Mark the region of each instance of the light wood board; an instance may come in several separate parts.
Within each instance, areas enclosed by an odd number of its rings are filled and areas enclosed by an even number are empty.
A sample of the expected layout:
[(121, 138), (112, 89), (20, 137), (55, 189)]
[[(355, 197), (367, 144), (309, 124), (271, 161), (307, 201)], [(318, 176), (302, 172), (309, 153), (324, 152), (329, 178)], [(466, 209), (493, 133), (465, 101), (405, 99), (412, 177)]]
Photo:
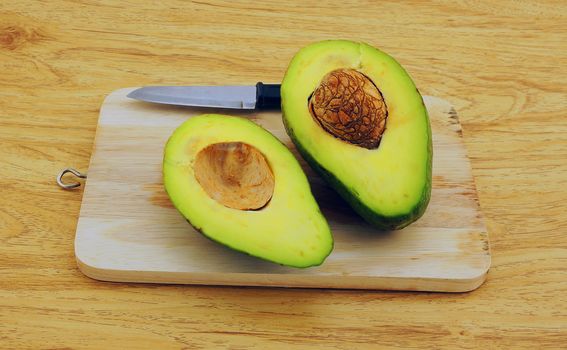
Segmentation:
[(188, 117), (212, 111), (203, 109), (156, 105), (130, 100), (124, 96), (132, 89), (120, 89), (107, 96), (102, 107), (76, 234), (75, 251), (80, 270), (92, 278), (111, 281), (232, 285), (412, 290), (459, 292), (475, 289), (484, 281), (490, 262), (488, 238), (478, 204), (476, 191), (461, 134), (461, 128), (455, 111), (447, 101), (432, 97), (424, 98), (432, 121), (434, 154), (432, 199), (425, 215), (417, 222), (400, 231), (379, 231), (364, 223), (305, 163), (297, 154), (283, 127), (280, 112), (253, 113), (240, 111), (223, 111), (252, 119), (266, 128), (294, 150), (307, 174), (314, 194), (331, 227), (335, 242), (334, 250), (322, 266), (306, 269), (284, 267), (236, 252), (207, 239), (195, 231), (173, 207), (163, 189), (161, 169), (163, 147), (173, 130)]

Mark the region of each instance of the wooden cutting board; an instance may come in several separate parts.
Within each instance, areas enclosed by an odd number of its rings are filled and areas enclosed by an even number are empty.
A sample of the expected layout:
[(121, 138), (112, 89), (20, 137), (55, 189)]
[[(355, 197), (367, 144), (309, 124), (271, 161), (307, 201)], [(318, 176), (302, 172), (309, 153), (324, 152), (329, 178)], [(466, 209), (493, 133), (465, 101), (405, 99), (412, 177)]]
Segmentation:
[(315, 196), (331, 227), (335, 242), (335, 249), (322, 266), (306, 269), (284, 267), (236, 252), (205, 238), (194, 230), (172, 206), (162, 186), (161, 168), (163, 147), (173, 130), (190, 116), (217, 111), (205, 109), (157, 105), (130, 100), (125, 96), (133, 89), (121, 89), (110, 94), (103, 102), (76, 234), (75, 251), (79, 269), (89, 277), (109, 281), (225, 285), (376, 289), (460, 292), (473, 290), (483, 283), (491, 262), (487, 232), (479, 208), (477, 195), (456, 112), (449, 102), (433, 97), (424, 98), (432, 122), (434, 153), (432, 198), (426, 213), (419, 221), (400, 231), (379, 231), (364, 223), (299, 157), (284, 129), (279, 112), (254, 113), (238, 111), (223, 112), (252, 119), (274, 134), (293, 150), (308, 175)]

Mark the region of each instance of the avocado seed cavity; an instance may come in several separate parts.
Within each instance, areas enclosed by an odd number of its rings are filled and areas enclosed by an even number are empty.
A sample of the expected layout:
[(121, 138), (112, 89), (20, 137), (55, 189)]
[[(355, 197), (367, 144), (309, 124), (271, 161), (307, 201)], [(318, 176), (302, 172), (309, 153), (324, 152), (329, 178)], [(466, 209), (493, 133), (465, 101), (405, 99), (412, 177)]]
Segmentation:
[(197, 154), (194, 164), (195, 177), (201, 186), (210, 197), (226, 207), (242, 210), (255, 210), (264, 207), (271, 199), (274, 189), (274, 177), (270, 167), (262, 153), (252, 146), (241, 142), (229, 142), (212, 144), (203, 149)]
[(322, 128), (335, 137), (351, 144), (369, 149), (374, 149), (378, 147), (385, 128), (388, 111), (383, 97), (380, 91), (368, 77), (353, 69), (338, 69), (327, 74), (308, 100), (310, 113)]

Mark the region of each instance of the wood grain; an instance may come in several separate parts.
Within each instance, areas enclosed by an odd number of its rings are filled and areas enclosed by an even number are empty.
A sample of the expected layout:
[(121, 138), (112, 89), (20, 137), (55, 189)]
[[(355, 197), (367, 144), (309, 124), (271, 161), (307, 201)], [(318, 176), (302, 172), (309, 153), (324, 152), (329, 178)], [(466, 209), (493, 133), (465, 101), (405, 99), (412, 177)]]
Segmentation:
[(280, 112), (236, 112), (244, 118), (250, 118), (276, 136), (295, 153), (309, 179), (313, 193), (329, 223), (334, 239), (334, 250), (321, 267), (297, 269), (280, 266), (232, 251), (207, 239), (194, 230), (170, 203), (162, 183), (163, 147), (174, 130), (186, 119), (209, 111), (201, 109), (154, 105), (131, 100), (126, 97), (131, 88), (114, 91), (105, 100), (102, 106), (76, 233), (75, 254), (81, 270), (90, 277), (107, 281), (152, 282), (229, 285), (410, 290), (460, 292), (477, 289), (484, 280), (490, 264), (489, 242), (467, 156), (457, 115), (451, 104), (439, 98), (425, 96), (424, 101), (431, 119), (434, 151), (432, 196), (427, 212), (420, 220), (403, 230), (381, 232), (367, 225), (301, 158), (285, 131)]
[[(567, 4), (562, 1), (407, 1), (403, 2), (335, 1), (280, 1), (277, 5), (255, 1), (169, 1), (165, 2), (64, 0), (42, 1), (0, 1), (0, 347), (10, 349), (191, 348), (315, 348), (341, 349), (364, 348), (563, 348), (567, 342), (567, 96)], [(54, 186), (54, 175), (67, 165), (87, 169), (101, 102), (108, 92), (122, 87), (156, 84), (197, 84), (279, 82), (289, 61), (298, 48), (313, 41), (338, 37), (366, 41), (391, 53), (407, 68), (423, 94), (439, 96), (453, 103), (459, 114), (491, 240), (493, 263), (486, 283), (473, 293), (455, 295), (415, 293), (162, 286), (97, 282), (83, 276), (74, 262), (73, 243), (82, 191), (66, 192)]]

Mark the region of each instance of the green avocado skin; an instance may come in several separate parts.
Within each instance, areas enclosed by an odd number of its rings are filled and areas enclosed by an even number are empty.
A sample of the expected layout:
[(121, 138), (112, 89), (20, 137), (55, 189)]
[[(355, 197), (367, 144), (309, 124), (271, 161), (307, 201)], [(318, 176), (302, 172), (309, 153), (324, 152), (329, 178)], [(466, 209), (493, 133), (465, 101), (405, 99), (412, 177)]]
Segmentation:
[(315, 171), (335, 189), (343, 199), (345, 199), (356, 212), (369, 223), (383, 230), (396, 230), (404, 228), (421, 217), (424, 213), (428, 205), (431, 195), (432, 165), (432, 151), (431, 134), (430, 125), (428, 128), (429, 139), (428, 148), (428, 164), (426, 172), (426, 185), (422, 193), (420, 201), (406, 214), (395, 216), (385, 216), (375, 212), (364, 204), (357, 196), (356, 192), (351, 189), (316, 161), (316, 159), (309, 154), (295, 135), (294, 131), (288, 124), (285, 112), (283, 112), (283, 121), (287, 132), (301, 155)]

